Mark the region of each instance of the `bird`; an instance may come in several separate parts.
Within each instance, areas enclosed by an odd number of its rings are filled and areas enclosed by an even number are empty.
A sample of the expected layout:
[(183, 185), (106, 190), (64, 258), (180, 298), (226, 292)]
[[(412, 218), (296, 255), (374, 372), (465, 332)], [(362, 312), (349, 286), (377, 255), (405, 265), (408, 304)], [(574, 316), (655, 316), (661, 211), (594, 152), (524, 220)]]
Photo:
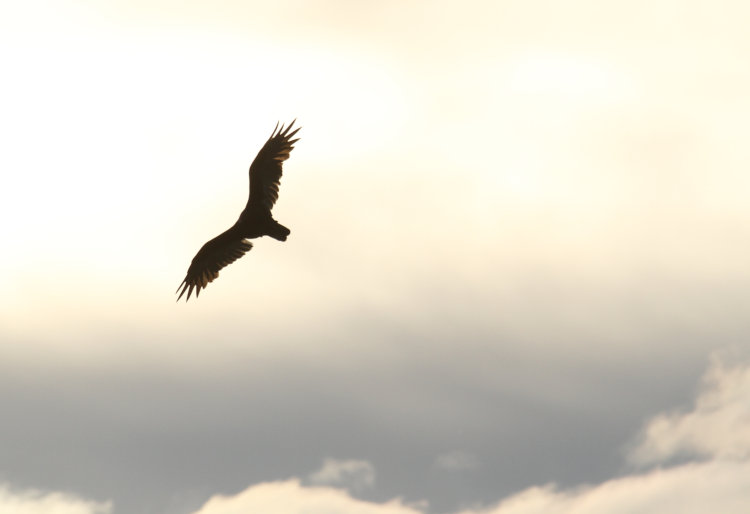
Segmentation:
[(203, 245), (192, 260), (185, 277), (175, 294), (179, 291), (178, 302), (187, 290), (186, 303), (195, 289), (197, 299), (201, 290), (218, 277), (220, 270), (240, 258), (254, 246), (248, 239), (269, 236), (280, 241), (285, 241), (291, 232), (272, 217), (271, 211), (278, 198), (283, 162), (288, 159), (295, 143), (300, 139), (292, 139), (302, 127), (292, 130), (296, 119), (286, 127), (277, 123), (270, 137), (260, 150), (249, 169), (249, 178), (250, 186), (248, 202), (233, 226)]

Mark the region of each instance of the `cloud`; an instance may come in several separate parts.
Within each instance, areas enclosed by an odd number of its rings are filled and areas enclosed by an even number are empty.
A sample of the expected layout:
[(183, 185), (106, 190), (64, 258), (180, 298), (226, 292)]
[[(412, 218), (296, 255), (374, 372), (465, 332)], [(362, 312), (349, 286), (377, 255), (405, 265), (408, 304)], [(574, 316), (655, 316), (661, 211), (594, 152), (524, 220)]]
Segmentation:
[(45, 492), (33, 489), (19, 490), (12, 490), (8, 485), (0, 484), (0, 512), (18, 514), (108, 514), (112, 512), (111, 502), (97, 502), (83, 499), (67, 493), (59, 492)]
[(750, 462), (712, 462), (698, 465), (690, 464), (666, 470), (659, 470), (605, 482), (594, 487), (561, 491), (552, 486), (530, 488), (501, 502), (493, 508), (462, 511), (458, 514), (545, 514), (551, 512), (557, 514), (658, 514), (666, 512), (678, 512), (682, 514), (704, 514), (708, 512), (719, 512), (727, 514), (741, 514), (750, 511)]
[(437, 468), (451, 471), (457, 471), (477, 468), (479, 465), (479, 461), (475, 455), (462, 451), (452, 451), (438, 455), (435, 460), (435, 465)]
[(664, 465), (675, 456), (711, 458), (703, 462), (688, 462), (677, 466), (643, 472), (578, 489), (559, 490), (553, 485), (529, 488), (502, 501), (494, 507), (463, 511), (459, 514), (531, 514), (553, 512), (560, 514), (591, 514), (605, 512), (609, 514), (655, 514), (665, 512), (679, 512), (683, 514), (701, 514), (707, 512), (738, 514), (750, 511), (750, 365), (727, 365), (715, 358), (704, 378), (692, 411), (682, 414), (669, 413), (660, 415), (648, 422), (629, 458), (632, 462)]
[(691, 411), (684, 413), (675, 412), (659, 415), (648, 424), (641, 435), (639, 443), (630, 456), (631, 461), (638, 464), (658, 463), (677, 456), (691, 456), (746, 460), (750, 455), (750, 366), (728, 366), (716, 358), (703, 380), (703, 389), (698, 396)]
[[(750, 507), (750, 462), (711, 462), (698, 465), (687, 465), (609, 481), (593, 487), (560, 491), (553, 486), (533, 487), (510, 497), (493, 507), (459, 511), (455, 514), (544, 514), (552, 512), (559, 514), (660, 514), (664, 512), (679, 512), (683, 514), (703, 514), (707, 512), (721, 512), (725, 514), (744, 514)], [(345, 491), (324, 487), (304, 487), (296, 479), (282, 482), (263, 483), (252, 486), (236, 496), (214, 496), (196, 514), (235, 514), (249, 512), (262, 512), (269, 514), (424, 514), (427, 502), (409, 506), (398, 500), (381, 503), (364, 501), (353, 498)]]
[(326, 459), (321, 468), (315, 472), (310, 474), (308, 478), (312, 484), (319, 485), (339, 485), (356, 490), (360, 490), (373, 487), (375, 483), (375, 470), (373, 466), (370, 462), (362, 460), (348, 460)]
[(259, 483), (234, 496), (214, 496), (195, 514), (242, 514), (250, 512), (271, 514), (423, 514), (422, 510), (406, 505), (397, 499), (384, 503), (376, 503), (359, 500), (351, 497), (346, 491), (325, 487), (305, 487), (296, 478), (288, 481)]
[[(716, 358), (706, 374), (692, 410), (683, 414), (662, 414), (649, 421), (629, 457), (638, 462), (665, 465), (676, 454), (710, 459), (648, 470), (633, 470), (630, 475), (611, 479), (598, 484), (562, 489), (555, 484), (531, 487), (510, 496), (493, 505), (473, 507), (453, 514), (600, 514), (660, 514), (664, 512), (742, 514), (750, 511), (750, 421), (748, 406), (750, 402), (750, 365), (726, 365)], [(234, 497), (217, 496), (209, 500), (197, 514), (231, 514), (243, 512), (285, 513), (421, 514), (427, 510), (427, 502), (408, 505), (397, 499), (383, 504), (353, 499), (348, 492), (328, 487), (304, 486), (296, 479), (286, 481), (256, 484)], [(353, 476), (370, 485), (374, 480), (374, 467), (367, 461), (327, 459), (320, 470), (309, 476), (311, 481), (320, 484), (345, 484)], [(460, 450), (439, 455), (434, 464), (442, 469), (465, 469), (479, 465), (476, 457)]]
[[(558, 490), (610, 480), (621, 463), (616, 451), (649, 415), (680, 406), (708, 351), (730, 339), (745, 341), (750, 255), (746, 123), (750, 110), (746, 17), (750, 4), (697, 2), (675, 14), (667, 1), (628, 3), (577, 0), (548, 5), (545, 19), (529, 1), (438, 2), (379, 3), (362, 10), (353, 3), (274, 2), (262, 7), (232, 0), (217, 8), (201, 3), (175, 10), (173, 0), (102, 3), (43, 0), (23, 9), (23, 22), (3, 16), (3, 61), (17, 79), (5, 83), (2, 168), (16, 171), (0, 212), (7, 214), (4, 294), (0, 296), (0, 467), (7, 478), (55, 489), (54, 476), (87, 497), (114, 499), (119, 514), (157, 508), (177, 494), (195, 498), (194, 510), (214, 492), (237, 491), (278, 478), (305, 477), (327, 456), (357, 456), (377, 465), (377, 486), (363, 498), (427, 498), (440, 513), (465, 505), (490, 505), (527, 487), (556, 480)], [(196, 249), (234, 220), (247, 198), (247, 166), (275, 121), (296, 117), (303, 126), (302, 140), (288, 163), (275, 215), (294, 232), (286, 244), (262, 240), (251, 254), (226, 269), (200, 301), (177, 307), (172, 294)], [(445, 449), (469, 449), (481, 459), (482, 469), (452, 474), (432, 465)]]

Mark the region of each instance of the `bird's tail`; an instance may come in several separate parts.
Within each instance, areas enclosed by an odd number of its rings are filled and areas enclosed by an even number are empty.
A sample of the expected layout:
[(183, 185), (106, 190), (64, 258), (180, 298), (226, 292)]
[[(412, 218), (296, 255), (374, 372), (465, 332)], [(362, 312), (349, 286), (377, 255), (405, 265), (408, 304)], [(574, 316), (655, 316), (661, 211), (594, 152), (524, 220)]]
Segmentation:
[(276, 221), (272, 220), (267, 229), (267, 235), (277, 240), (281, 241), (285, 241), (290, 233), (290, 230)]

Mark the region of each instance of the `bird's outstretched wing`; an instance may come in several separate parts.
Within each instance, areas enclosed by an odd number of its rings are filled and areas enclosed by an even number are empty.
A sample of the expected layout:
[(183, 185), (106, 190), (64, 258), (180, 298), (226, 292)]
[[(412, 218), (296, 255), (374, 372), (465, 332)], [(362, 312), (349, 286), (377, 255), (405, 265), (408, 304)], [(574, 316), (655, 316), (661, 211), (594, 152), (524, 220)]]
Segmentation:
[(249, 198), (246, 209), (266, 211), (270, 212), (278, 197), (280, 179), (282, 175), (282, 164), (284, 160), (288, 159), (294, 144), (299, 139), (291, 139), (300, 129), (291, 130), (296, 120), (287, 127), (283, 125), (279, 129), (278, 122), (271, 136), (259, 152), (249, 168), (250, 186)]
[(198, 251), (193, 259), (184, 280), (177, 289), (178, 291), (182, 288), (177, 300), (178, 302), (187, 289), (187, 302), (195, 288), (197, 298), (201, 289), (218, 277), (220, 270), (241, 257), (252, 248), (252, 243), (242, 237), (238, 230), (234, 226), (208, 242)]

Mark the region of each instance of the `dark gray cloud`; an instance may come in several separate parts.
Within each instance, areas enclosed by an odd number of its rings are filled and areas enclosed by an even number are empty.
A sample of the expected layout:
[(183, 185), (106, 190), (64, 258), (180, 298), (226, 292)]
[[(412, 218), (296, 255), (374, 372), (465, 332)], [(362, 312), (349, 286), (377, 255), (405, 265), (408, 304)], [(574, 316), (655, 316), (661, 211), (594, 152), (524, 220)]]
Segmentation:
[[(448, 510), (472, 501), (490, 502), (525, 487), (554, 480), (564, 486), (616, 476), (622, 465), (620, 449), (648, 416), (688, 400), (713, 341), (690, 340), (688, 333), (661, 336), (658, 330), (624, 350), (619, 337), (569, 341), (570, 333), (527, 342), (504, 334), (502, 327), (472, 329), (472, 319), (429, 317), (430, 325), (414, 324), (409, 314), (384, 319), (367, 312), (336, 325), (287, 328), (277, 353), (258, 351), (257, 326), (238, 319), (210, 337), (184, 337), (178, 345), (198, 357), (162, 353), (76, 365), (48, 363), (42, 353), (33, 359), (8, 359), (0, 371), (0, 407), (5, 421), (0, 427), (1, 451), (4, 478), (19, 486), (72, 491), (97, 500), (113, 499), (118, 512), (187, 512), (215, 493), (235, 493), (254, 483), (305, 475), (316, 470), (325, 458), (366, 460), (378, 470), (377, 488), (357, 492), (363, 498), (382, 501), (397, 496), (414, 501), (428, 498), (435, 511)], [(449, 474), (434, 468), (435, 459), (457, 447), (479, 457), (482, 467)], [(142, 335), (140, 343), (171, 347), (161, 335)], [(676, 339), (685, 351), (674, 355)], [(121, 352), (131, 341), (117, 341)]]

